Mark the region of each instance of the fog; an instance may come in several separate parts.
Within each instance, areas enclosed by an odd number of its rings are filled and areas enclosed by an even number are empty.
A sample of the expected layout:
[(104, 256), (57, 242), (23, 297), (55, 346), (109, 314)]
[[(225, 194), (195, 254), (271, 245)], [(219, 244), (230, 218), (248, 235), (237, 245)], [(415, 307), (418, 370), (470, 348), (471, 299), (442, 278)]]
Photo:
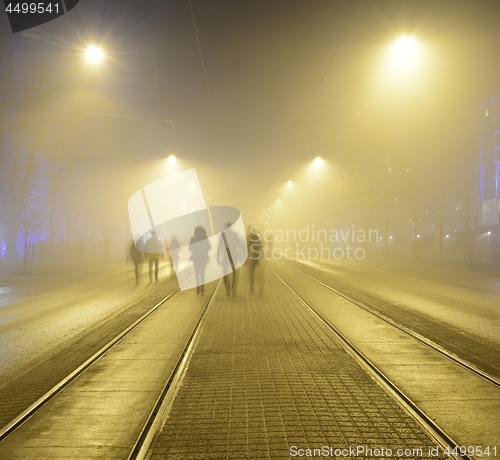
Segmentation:
[[(476, 240), (490, 230), (498, 237), (498, 220), (487, 227), (481, 219), (479, 164), (481, 118), (480, 105), (500, 92), (498, 1), (480, 1), (475, 3), (390, 1), (366, 2), (192, 2), (192, 14), (188, 2), (85, 1), (62, 19), (12, 35), (6, 17), (1, 16), (0, 87), (1, 145), (0, 168), (0, 234), (2, 263), (18, 263), (31, 243), (37, 259), (104, 258), (123, 255), (131, 234), (127, 203), (132, 194), (154, 180), (195, 167), (208, 206), (233, 206), (241, 211), (245, 225), (254, 224), (274, 232), (305, 229), (378, 231), (379, 241), (367, 245), (375, 252), (401, 251), (411, 255), (412, 241), (421, 237), (429, 254), (443, 250), (436, 238), (442, 221), (442, 242), (450, 250), (463, 244), (467, 229)], [(417, 53), (407, 49), (399, 58), (394, 56), (394, 42), (402, 36), (413, 36)], [(85, 50), (90, 43), (101, 46), (105, 58), (98, 64), (86, 61)], [(482, 258), (496, 260), (497, 242), (476, 241)]]

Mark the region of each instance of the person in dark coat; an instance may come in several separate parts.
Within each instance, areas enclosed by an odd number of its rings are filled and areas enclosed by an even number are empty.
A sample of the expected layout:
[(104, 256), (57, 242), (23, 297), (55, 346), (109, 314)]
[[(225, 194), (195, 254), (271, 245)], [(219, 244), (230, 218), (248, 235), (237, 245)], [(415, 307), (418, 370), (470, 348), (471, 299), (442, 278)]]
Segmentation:
[(135, 273), (136, 285), (140, 285), (140, 279), (142, 275), (142, 266), (144, 259), (144, 255), (136, 246), (134, 240), (132, 240), (129, 251), (127, 259), (131, 260), (134, 264)]
[(197, 288), (197, 294), (204, 294), (205, 274), (206, 269), (209, 259), (208, 252), (210, 251), (211, 247), (205, 228), (201, 226), (197, 226), (194, 231), (194, 236), (190, 239), (189, 250), (191, 251), (191, 255), (190, 259), (193, 263)]
[[(226, 291), (226, 295), (231, 295), (236, 296), (237, 292), (237, 271), (235, 268), (235, 262), (238, 263), (243, 257), (245, 245), (244, 243), (237, 233), (231, 229), (232, 223), (226, 223), (226, 230), (221, 235), (217, 253), (217, 259), (219, 264), (223, 265), (224, 272), (232, 272), (232, 283), (231, 280), (231, 273), (224, 275), (223, 279)], [(228, 255), (224, 258), (224, 251)]]
[(259, 296), (263, 296), (264, 278), (262, 263), (259, 263), (262, 257), (262, 252), (263, 248), (261, 235), (253, 230), (252, 226), (249, 226), (249, 231), (247, 236), (248, 250), (248, 257), (247, 262), (249, 273), (249, 280), (250, 294), (254, 296), (254, 289), (255, 281), (256, 277), (259, 290)]

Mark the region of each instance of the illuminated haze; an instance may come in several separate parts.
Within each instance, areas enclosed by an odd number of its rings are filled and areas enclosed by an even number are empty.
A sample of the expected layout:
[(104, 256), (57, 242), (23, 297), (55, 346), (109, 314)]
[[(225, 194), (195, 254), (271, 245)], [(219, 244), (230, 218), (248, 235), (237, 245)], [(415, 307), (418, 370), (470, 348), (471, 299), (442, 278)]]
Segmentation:
[[(407, 2), (273, 1), (192, 1), (198, 44), (188, 1), (109, 1), (87, 0), (65, 17), (22, 34), (10, 34), (5, 17), (1, 26), (1, 90), (2, 142), (1, 167), (3, 239), (10, 239), (24, 202), (41, 212), (36, 238), (95, 241), (107, 233), (113, 254), (121, 254), (129, 233), (126, 201), (139, 187), (170, 173), (195, 167), (208, 204), (233, 206), (241, 210), (245, 223), (259, 222), (271, 229), (302, 228), (310, 224), (321, 228), (382, 227), (384, 202), (392, 202), (392, 230), (405, 234), (412, 204), (434, 224), (438, 221), (440, 182), (440, 153), (444, 156), (444, 224), (449, 230), (459, 226), (452, 214), (464, 175), (476, 180), (480, 103), (500, 92), (498, 2)], [(100, 63), (85, 60), (88, 45), (99, 46), (104, 54)], [(406, 42), (393, 48), (402, 36)]]

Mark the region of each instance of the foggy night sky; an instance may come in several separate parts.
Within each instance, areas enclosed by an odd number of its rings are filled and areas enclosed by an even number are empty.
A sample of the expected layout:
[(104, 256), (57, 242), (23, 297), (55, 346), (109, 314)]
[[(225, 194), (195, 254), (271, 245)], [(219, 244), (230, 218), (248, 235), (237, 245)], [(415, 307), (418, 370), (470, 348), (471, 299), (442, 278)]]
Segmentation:
[[(258, 218), (260, 211), (283, 196), (287, 180), (310, 185), (315, 177), (335, 179), (380, 153), (390, 163), (415, 165), (415, 158), (429, 158), (419, 164), (422, 181), (435, 180), (425, 169), (435, 170), (440, 147), (441, 112), (445, 160), (450, 175), (457, 157), (477, 154), (479, 138), (479, 104), (500, 91), (500, 1), (487, 1), (314, 1), (191, 1), (213, 108), (208, 94), (188, 0), (81, 0), (78, 6), (62, 18), (23, 33), (11, 34), (6, 15), (0, 15), (2, 52), (41, 56), (41, 67), (58, 82), (57, 92), (53, 90), (43, 105), (69, 111), (74, 120), (91, 116), (84, 111), (120, 115), (116, 117), (92, 115), (92, 121), (117, 135), (117, 149), (100, 150), (98, 136), (87, 138), (89, 156), (78, 160), (90, 180), (110, 181), (116, 206), (125, 208), (127, 199), (139, 187), (170, 173), (165, 159), (172, 153), (179, 159), (178, 170), (195, 167), (210, 204), (237, 206), (247, 222)], [(399, 77), (383, 68), (384, 59), (393, 43), (400, 35), (413, 35), (422, 48), (421, 59), (411, 72)], [(106, 52), (106, 62), (99, 68), (93, 68), (84, 62), (82, 51), (87, 43), (99, 44)], [(322, 171), (309, 169), (312, 161), (318, 155), (327, 161)], [(120, 142), (121, 134), (132, 141)]]

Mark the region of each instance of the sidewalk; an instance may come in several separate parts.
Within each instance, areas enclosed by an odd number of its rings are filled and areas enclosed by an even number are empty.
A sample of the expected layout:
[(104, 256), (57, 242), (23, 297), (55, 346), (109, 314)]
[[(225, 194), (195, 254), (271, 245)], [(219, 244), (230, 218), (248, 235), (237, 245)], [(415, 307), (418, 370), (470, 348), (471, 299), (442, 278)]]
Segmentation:
[(35, 260), (32, 273), (23, 274), (23, 262), (7, 263), (0, 263), (0, 286), (9, 285), (50, 276), (55, 276), (81, 270), (94, 269), (100, 269), (104, 267), (120, 267), (124, 265), (124, 258), (119, 258), (115, 257), (108, 259), (97, 259), (93, 258), (85, 259), (57, 259)]
[[(205, 325), (165, 426), (152, 447), (151, 460), (176, 459), (287, 459), (294, 456), (314, 456), (305, 449), (329, 449), (329, 456), (333, 457), (335, 449), (356, 449), (363, 446), (373, 449), (392, 449), (394, 458), (397, 449), (423, 449), (423, 456), (427, 456), (428, 446), (436, 445), (415, 421), (374, 382), (340, 346), (323, 323), (311, 314), (273, 274), (267, 272), (265, 297), (249, 296), (245, 279), (241, 279), (238, 298), (226, 297), (221, 289), (207, 315)], [(358, 458), (366, 457), (360, 452)]]
[[(174, 369), (205, 307), (207, 298), (215, 287), (215, 282), (207, 286), (207, 297), (198, 296), (191, 291), (181, 292), (166, 302), (124, 337), (99, 360), (92, 365), (9, 436), (0, 443), (0, 456), (2, 460), (21, 459), (41, 460), (70, 459), (122, 460), (127, 459), (158, 397)], [(23, 389), (18, 387), (11, 397), (15, 403), (16, 393)], [(59, 367), (53, 366), (56, 373)]]

